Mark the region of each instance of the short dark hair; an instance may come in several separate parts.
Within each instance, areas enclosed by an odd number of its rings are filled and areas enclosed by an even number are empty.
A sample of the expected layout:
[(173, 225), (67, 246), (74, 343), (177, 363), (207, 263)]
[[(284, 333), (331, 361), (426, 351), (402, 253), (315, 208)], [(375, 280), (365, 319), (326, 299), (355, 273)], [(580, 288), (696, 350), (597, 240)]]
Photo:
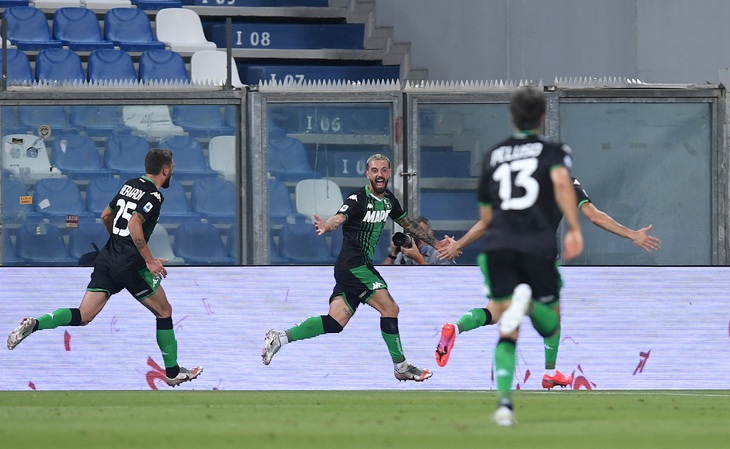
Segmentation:
[(512, 96), (510, 106), (510, 111), (513, 123), (517, 129), (522, 131), (536, 129), (541, 126), (541, 119), (545, 113), (546, 109), (546, 101), (544, 93), (539, 89), (532, 87), (523, 87), (516, 91)]
[(147, 154), (145, 160), (145, 173), (152, 175), (159, 175), (164, 167), (172, 164), (173, 158), (173, 153), (170, 149), (152, 148)]
[(418, 216), (415, 221), (420, 224), (421, 223), (425, 224), (428, 228), (430, 230), (432, 230), (430, 222), (425, 216)]

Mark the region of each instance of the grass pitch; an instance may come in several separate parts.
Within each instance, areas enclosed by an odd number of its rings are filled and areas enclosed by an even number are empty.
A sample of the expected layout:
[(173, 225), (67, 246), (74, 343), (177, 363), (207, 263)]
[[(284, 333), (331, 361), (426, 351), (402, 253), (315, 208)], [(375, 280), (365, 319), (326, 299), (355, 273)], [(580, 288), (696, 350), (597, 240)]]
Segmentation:
[(0, 448), (156, 448), (202, 447), (207, 448), (289, 448), (293, 449), (406, 448), (462, 449), (467, 448), (643, 448), (730, 448), (730, 391), (661, 391), (641, 392), (569, 391), (516, 392), (514, 397), (518, 424), (512, 428), (498, 428), (490, 421), (495, 404), (495, 392), (470, 391), (136, 391), (0, 392)]

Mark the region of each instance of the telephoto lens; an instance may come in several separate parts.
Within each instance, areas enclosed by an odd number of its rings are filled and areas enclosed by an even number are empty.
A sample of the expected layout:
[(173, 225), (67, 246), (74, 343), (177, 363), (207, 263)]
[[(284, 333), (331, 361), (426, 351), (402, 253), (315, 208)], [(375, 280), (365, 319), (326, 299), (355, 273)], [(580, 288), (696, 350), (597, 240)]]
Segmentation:
[(393, 234), (392, 239), (393, 244), (397, 247), (401, 247), (403, 246), (410, 247), (412, 243), (412, 240), (411, 236), (402, 232), (397, 232)]

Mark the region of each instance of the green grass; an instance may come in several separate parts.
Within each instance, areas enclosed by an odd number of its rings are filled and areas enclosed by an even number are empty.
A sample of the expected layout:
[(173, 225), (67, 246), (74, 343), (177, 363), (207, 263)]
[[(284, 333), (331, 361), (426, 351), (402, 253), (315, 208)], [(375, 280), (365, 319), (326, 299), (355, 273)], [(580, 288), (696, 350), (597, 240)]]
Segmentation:
[(730, 448), (730, 391), (686, 391), (618, 392), (597, 391), (515, 392), (517, 424), (514, 428), (498, 428), (490, 421), (496, 400), (494, 392), (472, 391), (415, 392), (411, 391), (160, 391), (0, 392), (0, 448), (193, 448), (289, 448), (293, 449), (406, 448), (460, 449), (465, 448), (643, 448)]

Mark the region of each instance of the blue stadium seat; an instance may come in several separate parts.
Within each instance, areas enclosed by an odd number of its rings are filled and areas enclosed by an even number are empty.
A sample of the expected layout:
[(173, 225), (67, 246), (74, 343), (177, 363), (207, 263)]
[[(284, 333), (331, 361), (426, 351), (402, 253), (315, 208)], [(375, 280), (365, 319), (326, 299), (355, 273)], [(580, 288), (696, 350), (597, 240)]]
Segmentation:
[(75, 265), (79, 260), (70, 257), (62, 234), (57, 227), (40, 222), (36, 223), (26, 223), (17, 229), (15, 247), (18, 258), (24, 259), (25, 264), (38, 265), (49, 265), (53, 266), (62, 265)]
[(205, 178), (195, 181), (192, 187), (191, 196), (192, 210), (198, 213), (210, 223), (217, 224), (231, 224), (235, 222), (238, 195), (235, 184), (220, 178)]
[(182, 57), (179, 53), (168, 50), (146, 50), (141, 54), (139, 64), (139, 80), (146, 83), (153, 82), (188, 82), (189, 78), (185, 63)]
[(270, 239), (269, 260), (269, 264), (274, 265), (285, 265), (289, 264), (289, 260), (282, 257), (280, 253), (279, 248), (276, 242), (274, 233), (270, 233)]
[[(233, 39), (232, 47), (237, 48), (297, 49), (364, 49), (364, 40), (365, 32), (363, 24), (321, 23), (314, 24), (298, 23), (260, 23), (250, 22), (246, 23), (234, 22), (232, 26), (232, 32), (235, 37), (239, 33), (247, 37), (243, 39)], [(226, 48), (226, 24), (216, 24), (209, 26), (210, 39), (215, 43), (218, 48)], [(269, 39), (265, 42), (253, 36), (269, 35)]]
[(118, 193), (125, 181), (124, 179), (113, 178), (100, 178), (92, 179), (87, 186), (86, 193), (86, 210), (94, 214), (98, 218), (114, 197)]
[(159, 142), (157, 147), (170, 149), (174, 152), (175, 170), (175, 175), (178, 179), (187, 180), (192, 180), (207, 177), (217, 177), (218, 173), (210, 168), (200, 142), (192, 136), (173, 136)]
[[(8, 85), (26, 85), (35, 83), (35, 79), (28, 57), (23, 51), (12, 48), (7, 48), (7, 81)], [(0, 53), (0, 65), (3, 61), (1, 51)], [(3, 130), (3, 134), (8, 134), (7, 130)]]
[(17, 108), (12, 106), (4, 106), (1, 110), (1, 127), (2, 135), (16, 134), (25, 132), (25, 128), (20, 123), (18, 117)]
[(356, 66), (304, 65), (267, 65), (237, 64), (242, 82), (249, 85), (258, 85), (264, 82), (271, 82), (275, 81), (293, 84), (309, 81), (334, 81), (339, 80), (357, 82), (379, 80), (398, 80), (400, 76), (400, 66)]
[(288, 218), (294, 216), (296, 212), (292, 203), (291, 195), (286, 185), (276, 179), (273, 178), (268, 181), (269, 207), (269, 225), (282, 225), (287, 222)]
[(164, 200), (160, 217), (158, 222), (167, 224), (189, 222), (199, 222), (201, 218), (200, 214), (192, 211), (186, 192), (185, 187), (179, 182), (172, 178), (170, 185), (167, 189), (162, 189)]
[(89, 81), (97, 83), (104, 82), (137, 82), (137, 75), (132, 58), (129, 54), (124, 51), (115, 49), (98, 49), (91, 52), (88, 58), (87, 68)]
[(238, 129), (239, 121), (238, 113), (238, 109), (236, 106), (228, 105), (224, 107), (224, 122), (226, 126), (234, 129)]
[(434, 177), (447, 177), (466, 178), (470, 177), (471, 157), (471, 152), (467, 151), (460, 152), (449, 149), (443, 150), (431, 151), (425, 150), (420, 153), (421, 157), (419, 175), (420, 178)]
[(109, 234), (104, 224), (99, 222), (93, 222), (80, 225), (70, 233), (69, 240), (69, 253), (72, 258), (78, 259), (84, 254), (95, 251), (92, 242), (99, 249), (103, 248), (106, 244), (109, 238)]
[(114, 42), (121, 50), (139, 52), (154, 49), (165, 49), (165, 44), (157, 40), (152, 31), (150, 20), (147, 14), (140, 9), (134, 8), (112, 8), (106, 12), (104, 20), (104, 31), (106, 40)]
[(29, 133), (36, 134), (41, 126), (46, 125), (56, 134), (71, 134), (79, 131), (70, 122), (65, 107), (61, 106), (18, 106), (18, 117), (20, 125)]
[(3, 234), (2, 255), (2, 265), (8, 266), (23, 265), (23, 260), (17, 257), (15, 246), (12, 241), (10, 231), (9, 233), (7, 230), (2, 233)]
[(423, 190), (420, 194), (420, 214), (426, 217), (430, 220), (465, 220), (475, 222), (478, 218), (477, 198), (475, 191), (431, 191)]
[(237, 226), (233, 225), (227, 229), (226, 234), (226, 249), (230, 257), (234, 258), (238, 258), (238, 245), (239, 247), (238, 238), (238, 230)]
[(89, 179), (101, 177), (110, 177), (114, 175), (114, 171), (104, 168), (102, 162), (100, 153), (96, 146), (96, 143), (89, 137), (85, 135), (75, 134), (68, 134), (57, 137), (53, 142), (51, 157), (51, 163), (65, 175), (74, 180), (83, 179)]
[(36, 51), (48, 48), (61, 48), (63, 44), (59, 41), (52, 38), (50, 28), (44, 12), (39, 9), (28, 6), (12, 6), (3, 11), (3, 18), (7, 19), (7, 34), (8, 38), (18, 49)]
[[(39, 220), (42, 216), (33, 210), (32, 203), (27, 201), (31, 196), (27, 185), (22, 182), (9, 177), (5, 177), (2, 182), (2, 215), (4, 223), (20, 223), (28, 221), (34, 222)], [(21, 199), (28, 203), (21, 205)]]
[(197, 222), (199, 223), (184, 223), (177, 227), (173, 246), (174, 253), (179, 257), (182, 257), (186, 263), (194, 265), (231, 265), (235, 263), (235, 259), (229, 256), (224, 245), (218, 228), (211, 224)]
[(0, 0), (0, 7), (2, 8), (6, 8), (20, 6), (28, 6), (30, 1), (26, 0)]
[(80, 223), (94, 220), (94, 215), (85, 210), (80, 190), (75, 182), (66, 178), (46, 178), (38, 181), (35, 185), (34, 189), (33, 202), (35, 211), (41, 214), (55, 225), (66, 226), (67, 216), (77, 216)]
[(134, 135), (120, 135), (110, 136), (105, 145), (105, 163), (106, 167), (115, 171), (125, 180), (134, 177), (143, 175), (145, 172), (144, 161), (147, 154), (151, 149), (149, 144), (144, 138)]
[(49, 84), (62, 83), (85, 83), (86, 77), (80, 58), (74, 51), (63, 48), (50, 48), (41, 50), (36, 57), (36, 78), (39, 82), (43, 82)]
[(311, 168), (304, 145), (301, 141), (293, 137), (289, 137), (283, 129), (275, 127), (269, 131), (268, 148), (268, 163), (270, 175), (282, 181), (298, 181), (304, 179), (318, 178), (322, 176)]
[(235, 134), (235, 128), (225, 125), (224, 118), (220, 105), (176, 105), (172, 107), (172, 119), (174, 124), (180, 126), (191, 135), (197, 137), (211, 137), (221, 135), (230, 135)]
[(70, 121), (76, 127), (81, 129), (88, 135), (92, 137), (107, 137), (116, 134), (131, 134), (131, 129), (124, 125), (121, 109), (119, 106), (107, 105), (103, 106), (97, 105), (89, 105), (77, 106), (75, 105), (70, 107)]
[(53, 16), (53, 28), (54, 38), (63, 42), (70, 50), (79, 51), (91, 51), (97, 49), (109, 49), (114, 48), (114, 43), (106, 40), (103, 38), (100, 25), (95, 13), (89, 9), (78, 7), (64, 7), (56, 10)]
[(332, 257), (325, 237), (317, 235), (311, 223), (297, 222), (284, 224), (281, 229), (279, 235), (279, 250), (282, 257), (286, 259), (292, 264), (319, 265), (332, 263)]

